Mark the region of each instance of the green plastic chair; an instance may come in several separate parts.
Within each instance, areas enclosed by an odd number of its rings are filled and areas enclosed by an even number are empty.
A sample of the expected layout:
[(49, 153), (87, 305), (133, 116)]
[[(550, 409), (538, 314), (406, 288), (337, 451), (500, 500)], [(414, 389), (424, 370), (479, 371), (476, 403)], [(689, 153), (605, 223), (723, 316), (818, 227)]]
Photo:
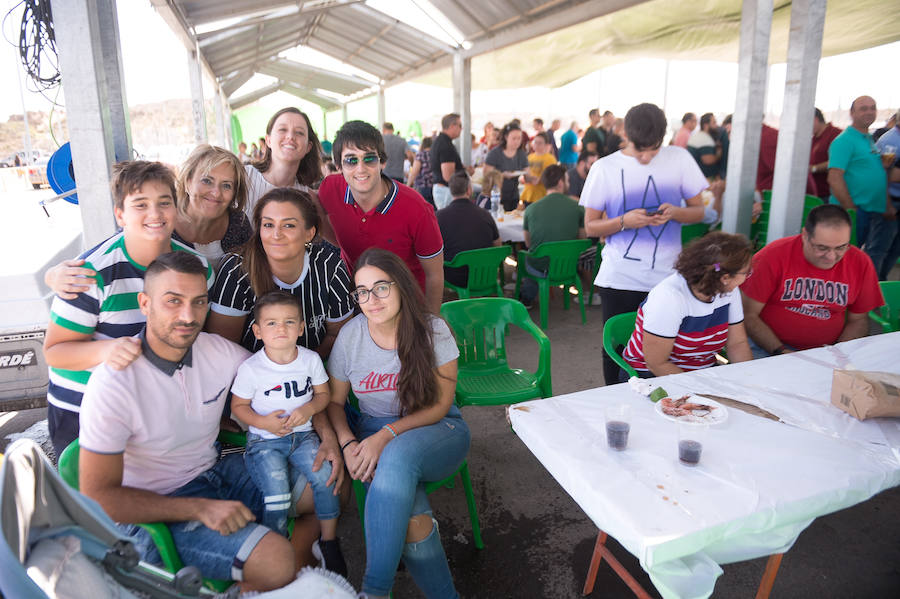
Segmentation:
[(851, 220), (851, 233), (850, 244), (854, 246), (859, 247), (857, 239), (857, 214), (856, 209), (850, 209), (847, 211)]
[[(582, 324), (586, 324), (586, 319), (583, 290), (577, 268), (579, 255), (590, 246), (591, 242), (587, 239), (571, 240), (543, 243), (532, 251), (519, 250), (518, 254), (517, 277), (515, 292), (515, 297), (519, 296), (521, 281), (527, 277), (536, 281), (539, 289), (540, 313), (541, 328), (547, 329), (549, 305), (549, 290), (551, 286), (564, 286), (563, 301), (564, 309), (568, 310), (570, 302), (568, 290), (568, 285), (574, 285), (578, 292), (581, 314)], [(532, 275), (526, 270), (525, 263), (528, 257), (533, 258), (549, 257), (548, 273), (546, 277), (540, 277)]]
[(879, 283), (885, 301), (885, 305), (869, 312), (870, 318), (881, 326), (884, 333), (900, 331), (900, 281), (883, 281)]
[[(484, 545), (481, 533), (479, 518), (470, 476), (467, 460), (463, 460), (459, 468), (451, 475), (443, 480), (426, 483), (425, 490), (427, 495), (441, 488), (454, 488), (456, 475), (460, 477), (465, 495), (473, 533), (474, 544), (477, 549), (483, 549)], [(365, 507), (367, 492), (365, 484), (358, 480), (351, 479), (362, 529), (365, 537)], [(358, 410), (358, 400), (351, 390), (348, 397), (351, 406)]]
[[(604, 324), (602, 337), (603, 347), (606, 354), (630, 376), (638, 376), (637, 371), (622, 358), (621, 352), (627, 344), (635, 328), (636, 312), (629, 312), (612, 316)], [(606, 384), (611, 384), (608, 380)]]
[(686, 245), (695, 239), (706, 235), (709, 231), (709, 225), (705, 223), (701, 222), (681, 226), (681, 234), (682, 246)]
[(806, 194), (804, 198), (804, 207), (802, 220), (800, 225), (802, 229), (806, 222), (809, 214), (814, 208), (823, 204), (822, 200), (815, 196)]
[[(540, 328), (533, 322), (524, 306), (518, 301), (507, 298), (480, 298), (443, 303), (440, 314), (448, 323), (454, 334), (459, 351), (456, 399), (457, 405), (501, 405), (517, 403), (525, 400), (552, 396), (550, 341)], [(533, 373), (520, 369), (510, 368), (507, 362), (505, 344), (505, 333), (509, 324), (517, 326), (529, 333), (537, 342), (539, 347), (538, 369)]]
[(498, 271), (503, 268), (504, 259), (511, 254), (511, 247), (506, 245), (491, 247), (460, 252), (454, 256), (453, 260), (444, 262), (444, 267), (468, 267), (468, 278), (466, 287), (457, 286), (444, 279), (444, 286), (456, 292), (460, 299), (493, 295), (503, 298), (503, 293), (498, 277)]

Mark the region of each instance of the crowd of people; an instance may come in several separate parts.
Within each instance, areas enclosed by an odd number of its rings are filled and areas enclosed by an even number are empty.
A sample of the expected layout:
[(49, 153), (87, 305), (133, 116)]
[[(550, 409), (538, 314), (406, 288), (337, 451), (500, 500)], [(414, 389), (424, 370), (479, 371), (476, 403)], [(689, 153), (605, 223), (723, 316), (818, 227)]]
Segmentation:
[[(602, 248), (596, 279), (603, 322), (619, 314), (636, 312), (635, 329), (622, 355), (642, 377), (710, 367), (723, 348), (732, 362), (830, 344), (867, 334), (867, 312), (884, 303), (878, 284), (898, 258), (894, 204), (900, 201), (900, 168), (896, 156), (900, 127), (891, 124), (876, 143), (868, 132), (875, 116), (875, 101), (863, 95), (849, 109), (854, 125), (841, 133), (816, 112), (809, 175), (816, 196), (829, 192), (833, 201), (811, 209), (801, 234), (774, 241), (757, 252), (744, 236), (713, 231), (683, 247), (681, 225), (717, 221), (727, 164), (729, 117), (720, 128), (713, 114), (687, 115), (668, 146), (666, 115), (653, 103), (634, 105), (622, 119), (594, 108), (584, 131), (534, 119), (530, 137), (518, 120), (486, 126), (472, 165), (465, 165), (452, 141), (463, 133), (459, 114), (444, 115), (440, 132), (413, 150), (388, 122), (380, 130), (362, 121), (348, 121), (335, 133), (329, 162), (307, 115), (293, 107), (274, 113), (253, 155), (201, 144), (177, 170), (146, 160), (119, 163), (112, 176), (113, 211), (122, 232), (48, 272), (46, 282), (55, 292), (44, 350), (50, 373), (48, 420), (57, 455), (79, 438), (81, 487), (136, 539), (145, 560), (160, 558), (139, 522), (167, 521), (183, 562), (199, 566), (205, 576), (239, 581), (246, 590), (278, 589), (314, 557), (344, 576), (347, 565), (336, 532), (346, 474), (366, 485), (364, 595), (386, 598), (401, 560), (427, 597), (458, 597), (423, 485), (452, 475), (467, 456), (470, 433), (453, 401), (459, 352), (447, 325), (438, 317), (446, 280), (465, 286), (466, 271), (443, 269), (458, 252), (501, 244), (489, 197), (496, 191), (504, 211), (522, 210), (525, 245), (592, 237)], [(219, 457), (216, 434), (237, 424), (248, 426), (246, 454)], [(773, 162), (777, 131), (764, 128), (759, 170)], [(609, 385), (624, 380), (618, 365), (604, 354), (602, 381)], [(864, 249), (850, 245), (850, 209), (855, 209)], [(520, 301), (531, 305), (537, 286), (522, 285)], [(546, 276), (547, 265), (536, 261), (525, 266), (531, 275)], [(288, 514), (296, 514), (291, 539), (286, 539)], [(481, 194), (476, 193), (475, 166), (482, 170)]]

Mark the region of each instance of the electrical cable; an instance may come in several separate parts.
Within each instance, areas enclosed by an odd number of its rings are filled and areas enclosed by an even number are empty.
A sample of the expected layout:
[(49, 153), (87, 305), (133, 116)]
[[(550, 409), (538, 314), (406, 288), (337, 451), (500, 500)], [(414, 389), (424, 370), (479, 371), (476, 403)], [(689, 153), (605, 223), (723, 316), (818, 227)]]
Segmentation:
[(58, 55), (56, 47), (50, 0), (21, 0), (6, 13), (3, 20), (4, 38), (6, 30), (6, 22), (15, 11), (22, 6), (23, 10), (19, 31), (19, 38), (17, 44), (7, 38), (9, 42), (17, 47), (23, 67), (33, 90), (39, 92), (49, 101), (56, 104), (46, 93), (60, 85), (61, 77), (58, 65)]

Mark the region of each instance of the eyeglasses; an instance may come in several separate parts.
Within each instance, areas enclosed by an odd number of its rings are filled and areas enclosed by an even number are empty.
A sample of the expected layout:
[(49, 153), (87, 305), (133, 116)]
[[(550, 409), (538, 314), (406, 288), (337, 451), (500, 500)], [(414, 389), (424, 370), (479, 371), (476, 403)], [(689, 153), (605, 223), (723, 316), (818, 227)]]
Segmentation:
[(343, 158), (342, 161), (345, 166), (351, 167), (355, 167), (360, 163), (360, 158), (365, 165), (370, 165), (379, 161), (378, 153), (365, 153), (361, 158), (355, 155), (350, 155)]
[(373, 295), (378, 298), (383, 299), (389, 296), (391, 288), (396, 282), (391, 281), (379, 281), (370, 289), (368, 289), (361, 287), (351, 292), (350, 295), (359, 305), (365, 303), (370, 300), (370, 295)]
[(851, 243), (847, 243), (834, 247), (814, 243), (810, 239), (810, 246), (816, 253), (821, 254), (826, 254), (832, 251), (837, 254), (841, 254), (847, 251)]

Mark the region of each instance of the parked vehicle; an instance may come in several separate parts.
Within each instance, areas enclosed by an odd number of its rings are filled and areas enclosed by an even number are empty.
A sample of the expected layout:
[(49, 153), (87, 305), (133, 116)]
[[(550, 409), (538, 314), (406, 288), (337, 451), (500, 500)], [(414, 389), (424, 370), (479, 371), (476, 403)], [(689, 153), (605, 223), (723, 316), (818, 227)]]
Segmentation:
[(27, 167), (29, 180), (34, 189), (39, 189), (44, 186), (49, 186), (47, 171), (48, 158), (43, 158), (34, 164)]

